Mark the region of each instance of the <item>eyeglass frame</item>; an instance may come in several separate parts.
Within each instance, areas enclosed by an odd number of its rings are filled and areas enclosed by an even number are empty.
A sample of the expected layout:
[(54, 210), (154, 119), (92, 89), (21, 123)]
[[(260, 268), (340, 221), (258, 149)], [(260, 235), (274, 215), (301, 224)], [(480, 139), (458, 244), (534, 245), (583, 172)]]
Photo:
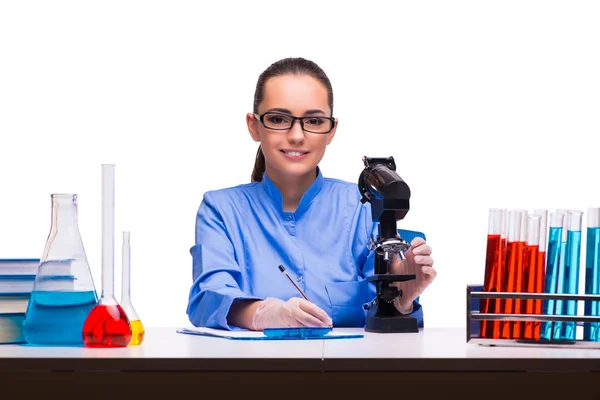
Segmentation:
[[(266, 129), (281, 131), (289, 130), (293, 128), (296, 120), (299, 120), (301, 127), (303, 131), (312, 133), (317, 134), (329, 134), (335, 127), (336, 123), (335, 118), (331, 117), (321, 116), (315, 116), (297, 117), (287, 114), (279, 112), (273, 111), (268, 111), (260, 115), (261, 114), (252, 113), (255, 119), (261, 122)], [(267, 127), (264, 123), (264, 116), (267, 114), (281, 115), (287, 117), (292, 118), (292, 122), (290, 128), (273, 128)], [(317, 132), (305, 129), (304, 126), (304, 119), (309, 119), (312, 118), (322, 118), (330, 120), (332, 124), (330, 129), (325, 132)]]

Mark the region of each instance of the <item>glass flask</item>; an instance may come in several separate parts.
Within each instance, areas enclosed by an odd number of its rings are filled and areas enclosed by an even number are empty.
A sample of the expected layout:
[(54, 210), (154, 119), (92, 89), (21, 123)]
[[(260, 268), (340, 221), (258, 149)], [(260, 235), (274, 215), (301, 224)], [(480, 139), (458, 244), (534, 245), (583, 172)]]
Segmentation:
[(132, 337), (129, 345), (131, 346), (140, 345), (143, 341), (145, 333), (145, 329), (132, 304), (130, 292), (131, 264), (130, 255), (130, 232), (127, 231), (123, 232), (122, 257), (122, 286), (121, 305), (129, 319), (132, 332)]
[(127, 315), (114, 296), (114, 181), (115, 173), (113, 164), (102, 164), (102, 294), (99, 302), (89, 313), (83, 327), (83, 339), (86, 347), (107, 348), (128, 346), (131, 339), (131, 327)]
[(34, 345), (83, 345), (82, 330), (87, 316), (98, 300), (89, 266), (78, 227), (77, 206), (77, 194), (51, 194), (52, 211), (51, 216), (51, 227), (37, 273), (23, 325), (23, 334), (26, 341)]

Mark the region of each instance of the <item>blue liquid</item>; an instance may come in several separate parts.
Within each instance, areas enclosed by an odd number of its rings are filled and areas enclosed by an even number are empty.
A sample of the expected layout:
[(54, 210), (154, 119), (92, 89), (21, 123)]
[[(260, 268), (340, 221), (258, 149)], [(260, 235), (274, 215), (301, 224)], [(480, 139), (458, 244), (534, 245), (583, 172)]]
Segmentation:
[[(589, 294), (596, 295), (600, 294), (600, 227), (587, 228), (586, 250), (585, 294)], [(583, 340), (588, 341), (600, 341), (600, 324), (596, 322), (584, 323), (584, 333)], [(600, 316), (600, 304), (595, 301), (586, 301), (584, 307), (584, 315), (589, 316)]]
[[(561, 246), (562, 228), (560, 227), (550, 227), (549, 232), (549, 236), (544, 287), (546, 293), (556, 293), (557, 289), (560, 255)], [(542, 323), (540, 337), (544, 340), (552, 340), (552, 322), (546, 321)], [(551, 299), (543, 301), (543, 314), (548, 315), (554, 315), (556, 306), (555, 301)]]
[[(560, 247), (559, 264), (557, 274), (557, 278), (556, 293), (561, 294), (565, 294), (565, 286), (566, 276), (565, 272), (566, 264), (566, 260), (568, 256), (567, 251), (567, 241), (561, 242)], [(553, 327), (552, 340), (562, 340), (562, 326), (563, 322), (559, 321), (553, 321)], [(562, 315), (565, 310), (565, 300), (556, 300), (555, 306), (554, 315)]]
[[(567, 234), (567, 255), (565, 265), (565, 291), (569, 294), (578, 294), (580, 261), (581, 241), (581, 231), (571, 231), (569, 230)], [(568, 340), (576, 340), (576, 322), (563, 322), (563, 339)], [(577, 300), (567, 300), (563, 309), (563, 315), (573, 316), (577, 315)]]
[(75, 292), (33, 291), (29, 303), (23, 326), (23, 335), (28, 343), (36, 345), (84, 345), (83, 338), (83, 327), (89, 313), (98, 301), (95, 291)]

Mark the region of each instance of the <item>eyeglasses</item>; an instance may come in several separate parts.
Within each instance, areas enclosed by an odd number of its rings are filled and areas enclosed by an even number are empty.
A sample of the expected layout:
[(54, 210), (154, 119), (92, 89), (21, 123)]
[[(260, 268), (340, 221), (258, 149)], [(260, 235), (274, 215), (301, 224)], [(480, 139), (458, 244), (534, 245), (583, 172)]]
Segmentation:
[(291, 129), (296, 119), (300, 121), (301, 126), (304, 131), (319, 134), (327, 134), (333, 129), (335, 122), (334, 118), (319, 116), (296, 117), (286, 114), (274, 112), (267, 112), (261, 115), (257, 114), (253, 114), (255, 119), (259, 120), (266, 128), (274, 130), (287, 130)]

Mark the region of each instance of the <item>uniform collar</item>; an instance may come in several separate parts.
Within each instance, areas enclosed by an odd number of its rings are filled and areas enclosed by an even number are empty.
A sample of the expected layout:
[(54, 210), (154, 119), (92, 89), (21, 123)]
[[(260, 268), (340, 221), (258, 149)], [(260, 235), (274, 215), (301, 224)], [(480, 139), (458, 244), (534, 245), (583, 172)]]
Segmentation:
[(317, 167), (317, 177), (308, 188), (303, 195), (295, 212), (283, 212), (283, 199), (280, 191), (269, 177), (266, 172), (263, 174), (263, 178), (261, 182), (267, 194), (279, 212), (283, 214), (294, 214), (297, 218), (305, 212), (321, 190), (325, 182), (325, 178), (323, 176), (319, 167)]

